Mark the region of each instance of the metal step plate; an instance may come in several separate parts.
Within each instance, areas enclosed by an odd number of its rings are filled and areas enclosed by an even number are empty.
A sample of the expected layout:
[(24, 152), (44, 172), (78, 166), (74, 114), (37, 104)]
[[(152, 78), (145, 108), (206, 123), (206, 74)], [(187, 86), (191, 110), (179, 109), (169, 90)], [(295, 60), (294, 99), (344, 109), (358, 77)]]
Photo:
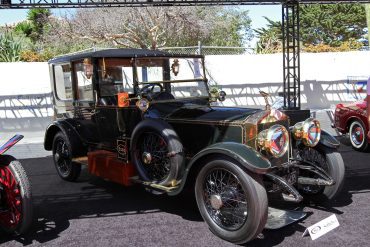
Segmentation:
[(284, 210), (283, 210), (270, 207), (268, 209), (268, 217), (267, 222), (265, 226), (265, 229), (278, 229), (286, 226), (301, 220), (306, 217), (307, 213), (302, 211)]

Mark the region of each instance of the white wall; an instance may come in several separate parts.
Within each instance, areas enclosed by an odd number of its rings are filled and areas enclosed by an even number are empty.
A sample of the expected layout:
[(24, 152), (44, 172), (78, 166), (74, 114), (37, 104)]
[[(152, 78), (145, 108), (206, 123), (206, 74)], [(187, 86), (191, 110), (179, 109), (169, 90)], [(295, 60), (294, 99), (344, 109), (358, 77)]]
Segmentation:
[(0, 95), (11, 95), (30, 94), (34, 94), (47, 93), (51, 91), (50, 87), (48, 66), (46, 62), (37, 62), (31, 63), (19, 62), (14, 63), (0, 63)]
[[(230, 105), (241, 105), (255, 107), (265, 104), (263, 100), (259, 95), (259, 90), (263, 90), (270, 93), (274, 96), (283, 91), (282, 84), (283, 73), (282, 66), (282, 54), (248, 55), (206, 56), (206, 63), (211, 79), (227, 92), (229, 97), (225, 104)], [(327, 53), (301, 53), (301, 80), (302, 104), (303, 108), (328, 108), (332, 107), (339, 102), (353, 100), (347, 89), (349, 86), (347, 82), (348, 77), (355, 76), (360, 76), (366, 79), (370, 74), (370, 51), (363, 51), (359, 52)], [(47, 63), (21, 63), (0, 63), (0, 95), (18, 95), (48, 93), (50, 90), (49, 73)]]
[[(51, 90), (50, 86), (48, 66), (47, 63), (20, 63), (0, 63), (0, 142), (3, 143), (16, 133), (22, 134), (26, 137), (21, 143), (34, 143), (32, 142), (42, 143), (44, 134), (46, 127), (51, 121), (51, 116), (53, 116), (52, 103), (50, 95)], [(24, 157), (18, 155), (19, 158)]]
[[(267, 55), (249, 55), (227, 56), (207, 56), (206, 61), (207, 67), (215, 82), (223, 88), (229, 96), (225, 104), (230, 105), (242, 105), (254, 107), (264, 104), (263, 98), (259, 96), (259, 89), (270, 93), (274, 96), (283, 91), (283, 65), (282, 54), (269, 54)], [(340, 102), (344, 102), (353, 100), (353, 95), (348, 95), (347, 90), (348, 86), (347, 81), (348, 77), (355, 76), (366, 78), (370, 75), (370, 51), (360, 51), (362, 52), (330, 53), (301, 53), (301, 81), (302, 103), (302, 108), (329, 108)]]

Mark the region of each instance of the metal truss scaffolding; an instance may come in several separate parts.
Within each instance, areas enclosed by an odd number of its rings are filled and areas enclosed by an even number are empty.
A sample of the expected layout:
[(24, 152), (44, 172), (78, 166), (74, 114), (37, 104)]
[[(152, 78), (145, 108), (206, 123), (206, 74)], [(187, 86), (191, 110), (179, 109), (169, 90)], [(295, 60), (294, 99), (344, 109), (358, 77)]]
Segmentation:
[(282, 30), (283, 52), (283, 76), (284, 90), (283, 94), (284, 98), (284, 108), (289, 109), (300, 109), (300, 46), (299, 23), (299, 4), (297, 0), (289, 0), (282, 5)]

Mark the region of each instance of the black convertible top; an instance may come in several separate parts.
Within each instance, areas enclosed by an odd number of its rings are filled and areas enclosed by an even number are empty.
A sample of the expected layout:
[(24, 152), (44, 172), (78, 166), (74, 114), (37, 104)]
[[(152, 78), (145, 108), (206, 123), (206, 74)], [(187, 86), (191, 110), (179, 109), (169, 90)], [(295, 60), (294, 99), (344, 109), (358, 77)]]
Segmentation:
[(187, 57), (200, 58), (204, 56), (200, 55), (178, 54), (173, 54), (166, 52), (157, 50), (139, 49), (115, 49), (110, 49), (85, 51), (83, 51), (59, 56), (50, 60), (49, 59), (49, 64), (59, 63), (61, 62), (65, 62), (87, 58), (111, 57), (120, 58), (120, 57), (125, 58), (129, 58), (152, 57)]

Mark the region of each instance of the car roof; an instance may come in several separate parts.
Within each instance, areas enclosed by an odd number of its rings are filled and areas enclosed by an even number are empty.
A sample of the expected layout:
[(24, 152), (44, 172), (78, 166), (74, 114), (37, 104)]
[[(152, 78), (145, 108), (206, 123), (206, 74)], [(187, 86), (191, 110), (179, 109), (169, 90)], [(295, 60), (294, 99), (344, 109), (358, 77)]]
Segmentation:
[(53, 64), (58, 63), (84, 59), (85, 58), (96, 58), (103, 57), (108, 58), (106, 57), (117, 58), (129, 58), (152, 57), (183, 57), (202, 58), (202, 55), (186, 54), (173, 54), (166, 52), (157, 50), (141, 49), (126, 49), (122, 48), (118, 49), (112, 49), (92, 50), (88, 50), (59, 56), (49, 60), (49, 64)]

